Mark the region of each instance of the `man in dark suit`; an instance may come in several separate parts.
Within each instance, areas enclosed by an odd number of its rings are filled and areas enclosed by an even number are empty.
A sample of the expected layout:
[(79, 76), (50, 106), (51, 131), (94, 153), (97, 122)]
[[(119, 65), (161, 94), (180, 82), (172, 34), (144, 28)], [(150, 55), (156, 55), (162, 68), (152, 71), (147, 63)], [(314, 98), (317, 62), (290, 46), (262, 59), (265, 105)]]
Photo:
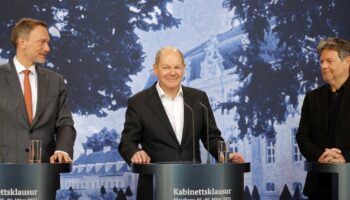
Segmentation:
[[(317, 48), (320, 58), (321, 70), (322, 76), (326, 84), (306, 94), (302, 108), (301, 118), (297, 135), (297, 140), (301, 152), (308, 161), (327, 163), (343, 163), (350, 160), (350, 87), (349, 77), (350, 55), (350, 42), (337, 38), (329, 38), (320, 42)], [(308, 173), (304, 189), (304, 194), (310, 197), (308, 199), (332, 199), (332, 174), (326, 174)]]
[[(217, 159), (218, 142), (223, 140), (217, 127), (206, 93), (199, 90), (180, 85), (185, 71), (185, 65), (183, 55), (178, 49), (171, 47), (164, 47), (158, 51), (153, 68), (154, 72), (158, 78), (158, 82), (150, 88), (138, 93), (129, 99), (128, 106), (126, 113), (126, 119), (119, 148), (120, 153), (127, 163), (143, 163), (173, 161), (193, 161), (200, 162), (199, 140), (201, 140), (206, 148), (209, 144), (209, 152)], [(146, 175), (140, 175), (137, 195), (137, 199), (147, 200), (152, 198), (152, 176)], [(244, 162), (243, 157), (238, 153), (230, 153), (229, 160), (236, 162)], [(209, 114), (207, 125), (206, 113), (205, 109), (201, 104), (208, 108)], [(193, 109), (195, 131), (193, 137), (192, 111)], [(209, 125), (209, 137), (207, 141), (206, 129)], [(224, 157), (220, 157), (221, 162)]]
[(59, 74), (44, 68), (39, 67), (38, 63), (43, 64), (49, 51), (49, 36), (46, 23), (38, 20), (27, 18), (22, 18), (14, 27), (11, 34), (11, 41), (16, 48), (16, 56), (6, 64), (0, 66), (0, 162), (23, 163), (28, 162), (29, 140), (41, 140), (42, 144), (42, 162), (71, 162), (73, 154), (73, 147), (76, 135), (73, 123), (71, 112), (67, 104), (67, 96), (65, 87), (64, 78)]

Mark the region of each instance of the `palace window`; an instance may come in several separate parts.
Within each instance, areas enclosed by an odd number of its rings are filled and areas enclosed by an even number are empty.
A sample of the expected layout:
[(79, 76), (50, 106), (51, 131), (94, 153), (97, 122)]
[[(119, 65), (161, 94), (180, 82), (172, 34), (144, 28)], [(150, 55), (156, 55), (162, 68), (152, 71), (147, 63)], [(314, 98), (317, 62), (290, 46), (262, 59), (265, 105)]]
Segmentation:
[(302, 154), (300, 152), (296, 139), (297, 130), (298, 129), (294, 128), (290, 131), (292, 131), (292, 150), (293, 162), (295, 162), (302, 161), (303, 159)]
[(266, 162), (269, 163), (275, 163), (275, 141), (271, 139), (267, 139), (266, 152)]
[(267, 182), (269, 183), (266, 183), (266, 191), (269, 192), (274, 192), (275, 190), (275, 184), (271, 182)]
[(299, 192), (302, 191), (302, 183), (298, 182), (293, 182), (293, 190), (295, 191), (297, 187), (299, 188)]
[(209, 96), (209, 101), (211, 108), (215, 108), (217, 103), (215, 97), (211, 96), (210, 98)]

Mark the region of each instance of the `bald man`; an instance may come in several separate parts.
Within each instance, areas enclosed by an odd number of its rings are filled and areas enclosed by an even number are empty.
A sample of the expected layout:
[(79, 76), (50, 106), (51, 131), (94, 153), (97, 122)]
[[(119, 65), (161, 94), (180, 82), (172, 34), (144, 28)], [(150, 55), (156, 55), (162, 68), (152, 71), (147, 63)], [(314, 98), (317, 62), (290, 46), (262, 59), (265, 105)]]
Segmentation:
[[(126, 114), (126, 119), (119, 148), (119, 152), (128, 164), (135, 163), (147, 163), (183, 161), (192, 161), (201, 162), (199, 141), (201, 140), (205, 147), (209, 146), (208, 150), (214, 158), (218, 157), (217, 148), (218, 142), (223, 140), (220, 131), (217, 127), (206, 93), (197, 89), (186, 87), (181, 85), (185, 70), (184, 58), (181, 51), (173, 47), (164, 47), (157, 52), (153, 69), (154, 74), (157, 76), (158, 80), (154, 85), (147, 89), (136, 94), (129, 99)], [(152, 198), (152, 176), (148, 175), (140, 175), (137, 194), (137, 199), (147, 200)], [(231, 153), (229, 157), (232, 162), (244, 162), (243, 157), (238, 153)], [(192, 124), (192, 108), (195, 117), (194, 121), (195, 129), (194, 137), (195, 141), (193, 142)], [(207, 125), (206, 112), (201, 104), (205, 105), (209, 111), (209, 120)], [(209, 126), (209, 140), (207, 140), (206, 127)], [(194, 142), (195, 146), (195, 158), (193, 158), (193, 144)], [(143, 148), (138, 148), (140, 144)]]

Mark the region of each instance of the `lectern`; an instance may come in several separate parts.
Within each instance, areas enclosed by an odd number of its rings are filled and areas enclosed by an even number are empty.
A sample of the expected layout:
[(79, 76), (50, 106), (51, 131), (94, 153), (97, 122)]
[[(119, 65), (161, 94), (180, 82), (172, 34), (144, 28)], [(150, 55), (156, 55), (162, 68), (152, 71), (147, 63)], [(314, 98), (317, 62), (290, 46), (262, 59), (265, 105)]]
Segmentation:
[(189, 163), (185, 164), (181, 163), (153, 163), (149, 164), (134, 164), (131, 166), (133, 172), (141, 174), (153, 174), (153, 179), (154, 199), (159, 200), (174, 200), (195, 199), (199, 199), (206, 200), (204, 199), (240, 200), (244, 198), (244, 173), (250, 171), (250, 163), (206, 164), (197, 164)]
[(349, 200), (350, 198), (350, 188), (349, 190), (350, 182), (350, 164), (346, 163), (340, 164), (327, 163), (309, 162), (305, 162), (305, 170), (309, 172), (324, 173), (333, 173), (338, 175), (337, 180), (333, 180), (333, 189), (332, 187), (333, 192), (339, 200)]
[(71, 164), (60, 164), (38, 163), (33, 164), (17, 163), (19, 164), (11, 163), (0, 163), (0, 199), (24, 199), (47, 200), (54, 200), (56, 197), (56, 190), (59, 189), (60, 183), (60, 173), (65, 173), (71, 171)]

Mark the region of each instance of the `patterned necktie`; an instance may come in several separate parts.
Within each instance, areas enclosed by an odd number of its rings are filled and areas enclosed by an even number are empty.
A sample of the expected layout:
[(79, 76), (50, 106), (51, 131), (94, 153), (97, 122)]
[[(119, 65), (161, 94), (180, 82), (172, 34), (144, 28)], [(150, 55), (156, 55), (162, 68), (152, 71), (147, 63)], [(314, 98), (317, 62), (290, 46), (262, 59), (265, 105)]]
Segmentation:
[(26, 108), (30, 124), (32, 123), (33, 116), (32, 105), (32, 95), (31, 88), (30, 84), (29, 75), (31, 71), (29, 70), (25, 70), (23, 71), (25, 76), (24, 77), (24, 95)]

